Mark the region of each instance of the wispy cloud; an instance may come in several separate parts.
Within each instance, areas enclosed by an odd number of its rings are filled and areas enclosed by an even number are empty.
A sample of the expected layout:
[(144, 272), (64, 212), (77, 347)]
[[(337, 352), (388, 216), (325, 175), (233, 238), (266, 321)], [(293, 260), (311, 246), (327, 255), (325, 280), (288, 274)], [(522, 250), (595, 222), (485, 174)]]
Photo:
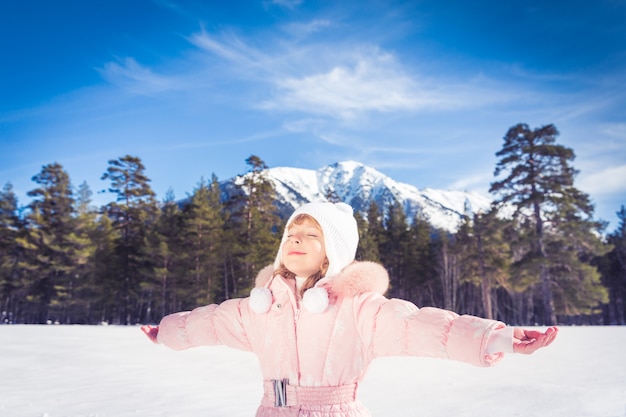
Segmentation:
[(292, 36), (299, 38), (305, 37), (311, 35), (331, 26), (332, 24), (330, 20), (326, 19), (317, 19), (307, 22), (294, 22), (287, 24), (283, 26), (283, 30)]
[[(268, 96), (258, 102), (258, 108), (269, 111), (296, 112), (345, 120), (350, 120), (371, 112), (387, 113), (392, 112), (443, 111), (467, 108), (476, 108), (503, 103), (512, 103), (524, 96), (526, 101), (532, 99), (532, 94), (501, 85), (483, 76), (470, 79), (451, 80), (436, 76), (418, 73), (402, 64), (394, 54), (387, 52), (375, 45), (347, 43), (339, 42), (330, 49), (327, 44), (318, 44), (312, 41), (306, 45), (264, 39), (264, 48), (253, 47), (243, 39), (231, 33), (212, 35), (203, 30), (189, 37), (189, 41), (197, 47), (228, 62), (239, 76), (246, 77), (266, 84)], [(326, 20), (309, 23), (309, 30), (333, 24)]]
[(397, 71), (389, 64), (390, 58), (384, 55), (363, 57), (352, 66), (336, 66), (327, 72), (310, 75), (300, 78), (293, 77), (282, 80), (276, 80), (277, 91), (275, 97), (262, 103), (262, 108), (322, 114), (350, 119), (360, 112), (369, 111), (382, 111), (380, 112), (414, 109), (420, 105), (419, 101), (411, 92), (416, 88), (409, 77)]
[(199, 48), (214, 54), (229, 61), (242, 64), (246, 66), (253, 66), (256, 62), (260, 61), (260, 57), (256, 50), (250, 48), (233, 35), (223, 35), (221, 42), (209, 34), (203, 30), (194, 34), (187, 38), (191, 43)]
[(613, 123), (611, 124), (605, 124), (601, 129), (602, 133), (603, 133), (609, 137), (619, 140), (621, 143), (621, 145), (626, 145), (626, 123)]
[(149, 95), (183, 88), (184, 84), (181, 79), (157, 74), (147, 67), (140, 64), (133, 58), (126, 58), (117, 62), (107, 62), (99, 71), (104, 79), (111, 83), (136, 94)]
[(195, 33), (188, 37), (189, 42), (200, 49), (213, 54), (223, 59), (229, 64), (236, 64), (236, 66), (230, 66), (229, 70), (250, 76), (261, 71), (260, 76), (277, 75), (277, 73), (282, 72), (285, 66), (284, 59), (285, 51), (256, 48), (246, 43), (243, 39), (232, 32), (225, 31), (217, 35), (210, 34), (204, 30)]
[[(303, 40), (284, 39), (280, 33), (268, 37), (260, 36), (250, 40), (232, 31), (212, 33), (202, 29), (186, 38), (196, 49), (194, 53), (183, 55), (168, 64), (167, 70), (145, 66), (132, 57), (106, 63), (99, 71), (108, 82), (131, 93), (146, 96), (160, 95), (168, 99), (175, 92), (177, 107), (197, 106), (189, 110), (195, 113), (203, 112), (201, 107), (236, 97), (239, 104), (267, 112), (274, 116), (296, 118), (278, 122), (284, 132), (309, 132), (329, 144), (346, 146), (361, 153), (373, 148), (357, 131), (377, 131), (388, 122), (381, 123), (382, 116), (389, 115), (388, 121), (438, 113), (444, 118), (447, 113), (469, 110), (516, 108), (519, 104), (537, 103), (537, 111), (546, 112), (549, 107), (553, 117), (560, 115), (565, 118), (592, 112), (604, 103), (571, 104), (564, 95), (546, 93), (495, 79), (495, 75), (428, 73), (413, 63), (403, 62), (401, 57), (376, 45), (345, 40), (339, 41), (331, 48), (314, 36)], [(310, 34), (333, 25), (332, 21), (320, 19), (292, 25), (290, 29)], [(413, 148), (397, 139), (380, 152), (405, 154)], [(221, 88), (219, 98), (210, 90), (212, 83), (236, 85), (236, 92)], [(625, 130), (623, 125), (617, 124), (606, 128), (618, 136)]]
[(292, 132), (304, 132), (318, 129), (324, 127), (327, 123), (324, 119), (320, 118), (305, 118), (301, 119), (293, 120), (283, 123), (282, 127), (286, 130)]
[(270, 0), (265, 3), (267, 4), (277, 6), (285, 7), (291, 9), (293, 9), (301, 5), (303, 0)]
[(494, 180), (493, 176), (489, 175), (489, 172), (485, 171), (482, 171), (473, 175), (466, 176), (454, 182), (448, 186), (449, 189), (458, 190), (479, 190), (484, 192), (489, 189), (489, 184)]
[(262, 104), (264, 109), (313, 113), (349, 120), (365, 113), (374, 112), (386, 113), (390, 112), (445, 111), (469, 108), (478, 108), (499, 103), (512, 103), (524, 96), (529, 100), (530, 94), (504, 88), (486, 79), (477, 81), (471, 80), (464, 83), (419, 74), (402, 66), (393, 55), (374, 47), (360, 49), (359, 53), (344, 54), (350, 57), (348, 61), (337, 64), (328, 70), (300, 77), (289, 77), (285, 79), (275, 80), (276, 89), (273, 97)]
[(616, 193), (626, 193), (626, 183), (623, 178), (626, 178), (626, 164), (625, 164), (606, 167), (602, 169), (588, 173), (581, 173), (577, 180), (577, 187), (584, 191), (594, 195), (599, 196)]

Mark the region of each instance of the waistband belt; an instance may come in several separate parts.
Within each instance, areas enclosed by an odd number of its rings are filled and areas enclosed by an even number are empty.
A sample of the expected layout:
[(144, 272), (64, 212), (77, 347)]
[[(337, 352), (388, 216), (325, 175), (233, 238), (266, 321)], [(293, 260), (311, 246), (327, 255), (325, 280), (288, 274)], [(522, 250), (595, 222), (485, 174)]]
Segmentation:
[(337, 386), (306, 387), (290, 385), (286, 379), (282, 380), (274, 380), (264, 381), (264, 394), (262, 403), (267, 406), (282, 407), (288, 407), (302, 405), (327, 405), (343, 403), (355, 401), (356, 397), (358, 384), (354, 384)]

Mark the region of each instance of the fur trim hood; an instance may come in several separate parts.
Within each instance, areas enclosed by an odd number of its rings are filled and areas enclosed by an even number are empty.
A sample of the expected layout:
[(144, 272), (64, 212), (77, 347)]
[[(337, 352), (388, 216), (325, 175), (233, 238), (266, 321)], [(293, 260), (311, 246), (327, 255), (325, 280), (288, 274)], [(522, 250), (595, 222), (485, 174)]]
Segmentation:
[[(346, 266), (339, 274), (332, 277), (321, 279), (316, 286), (325, 288), (331, 298), (356, 296), (368, 292), (374, 292), (383, 295), (387, 292), (389, 285), (389, 277), (385, 268), (381, 265), (377, 263), (368, 261), (356, 261)], [(256, 279), (256, 288), (261, 288), (266, 286), (273, 276), (274, 269), (274, 265), (269, 265), (260, 271)]]

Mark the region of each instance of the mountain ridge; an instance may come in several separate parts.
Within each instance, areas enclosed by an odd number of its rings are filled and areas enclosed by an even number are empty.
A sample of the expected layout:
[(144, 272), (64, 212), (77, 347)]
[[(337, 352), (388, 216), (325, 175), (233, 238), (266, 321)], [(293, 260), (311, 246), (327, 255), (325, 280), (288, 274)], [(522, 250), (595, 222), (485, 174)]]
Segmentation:
[[(376, 202), (384, 214), (388, 207), (398, 201), (403, 208), (408, 220), (411, 221), (418, 215), (428, 221), (432, 226), (452, 232), (457, 231), (464, 215), (488, 210), (491, 203), (491, 199), (474, 192), (445, 190), (428, 188), (420, 189), (412, 185), (396, 181), (373, 168), (356, 161), (349, 160), (335, 163), (320, 168), (316, 170), (281, 166), (265, 169), (263, 173), (267, 179), (271, 181), (277, 193), (276, 205), (282, 217), (286, 217), (298, 207), (307, 202), (319, 201), (328, 201), (327, 195), (332, 195), (340, 200), (349, 204), (357, 211), (365, 215), (372, 200)], [(251, 174), (245, 174), (222, 182), (223, 190), (228, 196), (233, 192), (233, 185), (241, 184), (246, 176)]]

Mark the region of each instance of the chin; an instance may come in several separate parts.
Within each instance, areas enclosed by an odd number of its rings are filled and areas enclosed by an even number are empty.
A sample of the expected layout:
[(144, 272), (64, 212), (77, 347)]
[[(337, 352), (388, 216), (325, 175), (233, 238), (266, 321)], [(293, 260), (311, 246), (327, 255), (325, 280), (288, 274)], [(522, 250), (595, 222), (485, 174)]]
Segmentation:
[(308, 277), (316, 272), (316, 271), (305, 270), (301, 270), (297, 268), (290, 268), (286, 265), (285, 265), (288, 270), (292, 272), (297, 276), (302, 277)]

